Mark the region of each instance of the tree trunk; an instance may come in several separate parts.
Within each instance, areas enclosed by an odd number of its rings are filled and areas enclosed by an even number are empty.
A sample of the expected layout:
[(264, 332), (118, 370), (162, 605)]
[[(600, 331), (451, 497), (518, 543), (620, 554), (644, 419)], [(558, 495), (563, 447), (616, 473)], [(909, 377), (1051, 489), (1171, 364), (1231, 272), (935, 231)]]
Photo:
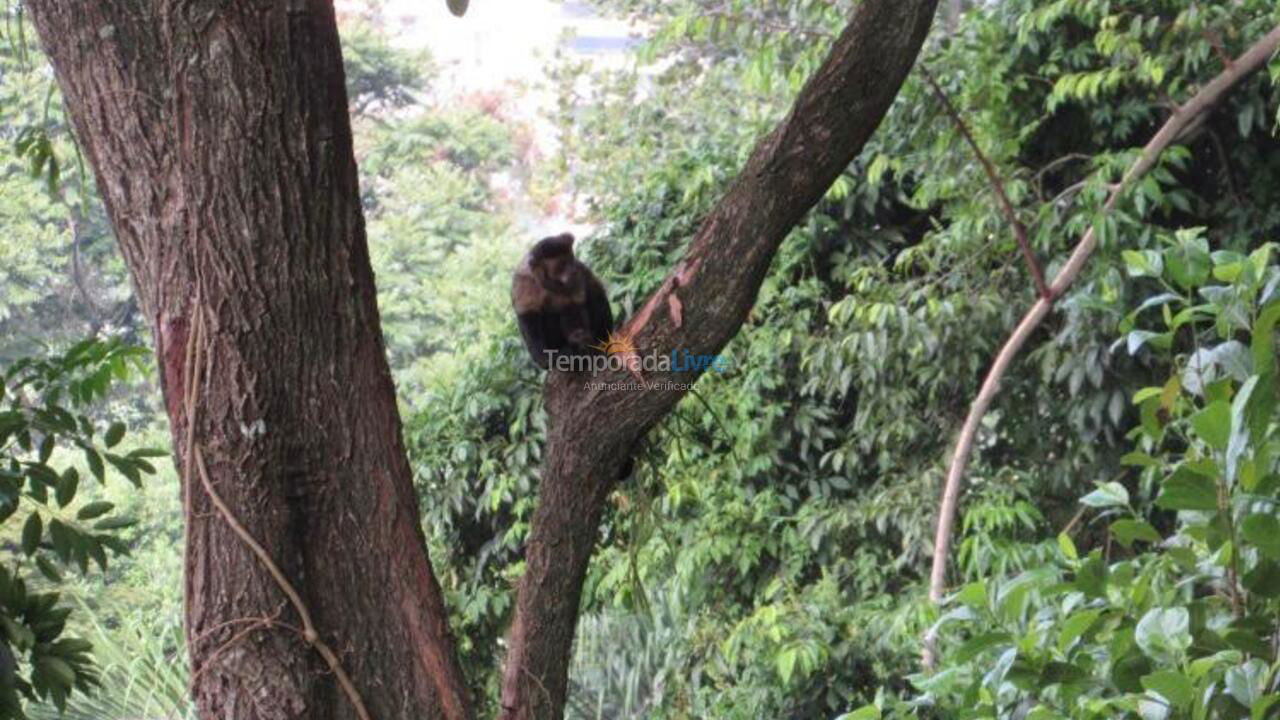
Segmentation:
[[(379, 324), (359, 200), (333, 8), (327, 0), (282, 0), (266, 3), (159, 0), (27, 0), (83, 148), (94, 169), (142, 306), (152, 325), (177, 457), (189, 460), (198, 447), (218, 493), (295, 586), (376, 720), (471, 716), (443, 605), (425, 549)], [(864, 0), (786, 120), (759, 144), (743, 171), (701, 228), (684, 260), (626, 328), (642, 351), (714, 354), (741, 328), (780, 242), (851, 161), (881, 120), (919, 52), (938, 0)], [(501, 688), (504, 718), (560, 718), (564, 707), (568, 664), (582, 586), (607, 492), (634, 444), (684, 396), (681, 388), (587, 391), (581, 378), (553, 372), (545, 390), (552, 427)], [(230, 528), (196, 477), (184, 477), (187, 505), (187, 628), (201, 717), (240, 720), (355, 717), (332, 674), (294, 629), (300, 621), (265, 566)], [(186, 393), (196, 316), (207, 330), (194, 392)], [(672, 372), (644, 379), (690, 384), (697, 375)], [(188, 443), (188, 410), (196, 417)]]
[[(324, 642), (334, 650), (375, 719), (469, 717), (468, 704), (440, 593), (427, 556), (379, 321), (360, 205), (333, 7), (325, 0), (236, 3), (164, 0), (29, 0), (28, 5), (61, 87), (76, 133), (93, 167), (144, 311), (150, 320), (179, 467), (187, 465), (187, 405), (196, 404), (194, 436), (218, 494), (299, 590)], [(213, 506), (197, 477), (184, 477), (188, 529), (186, 625), (196, 701), (202, 718), (257, 720), (354, 718), (354, 711), (328, 667), (294, 629), (300, 621), (276, 582)], [(199, 387), (186, 397), (187, 356), (196, 312), (207, 329)]]
[[(717, 354), (742, 326), (780, 243), (848, 166), (882, 120), (913, 65), (930, 27), (939, 0), (863, 0), (820, 68), (801, 91), (788, 117), (757, 145), (743, 170), (703, 223), (685, 257), (638, 314), (623, 325), (641, 353), (686, 350), (696, 356)], [(526, 551), (526, 571), (519, 586), (515, 619), (509, 634), (501, 697), (504, 720), (560, 719), (566, 698), (569, 663), (582, 588), (607, 494), (638, 440), (676, 405), (697, 374), (658, 373), (644, 378), (653, 389), (588, 390), (585, 382), (635, 382), (625, 372), (590, 378), (552, 372), (547, 381), (546, 404), (551, 421), (548, 446)]]

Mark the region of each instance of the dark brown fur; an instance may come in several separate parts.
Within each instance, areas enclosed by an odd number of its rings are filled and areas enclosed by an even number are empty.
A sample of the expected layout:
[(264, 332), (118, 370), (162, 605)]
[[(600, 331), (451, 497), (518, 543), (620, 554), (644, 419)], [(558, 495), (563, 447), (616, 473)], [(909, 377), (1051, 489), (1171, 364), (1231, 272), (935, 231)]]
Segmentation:
[(526, 255), (514, 275), (512, 289), (512, 302), (525, 344), (534, 362), (544, 369), (548, 367), (549, 352), (583, 355), (598, 352), (591, 347), (603, 343), (612, 329), (612, 314), (602, 282), (573, 255), (574, 236), (566, 233), (541, 239)]

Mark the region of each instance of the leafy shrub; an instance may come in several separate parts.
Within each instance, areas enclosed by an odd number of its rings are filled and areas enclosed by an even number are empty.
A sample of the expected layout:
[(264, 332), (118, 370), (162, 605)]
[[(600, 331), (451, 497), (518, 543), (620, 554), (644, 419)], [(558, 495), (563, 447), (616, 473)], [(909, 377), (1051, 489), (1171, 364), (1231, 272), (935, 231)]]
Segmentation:
[[(1122, 461), (1132, 471), (1121, 481), (1101, 481), (1081, 499), (1083, 523), (1074, 523), (1058, 536), (1056, 558), (1013, 576), (969, 583), (952, 595), (937, 626), (951, 642), (938, 672), (911, 678), (921, 693), (905, 703), (881, 703), (898, 715), (912, 718), (929, 708), (943, 716), (1035, 719), (1140, 717), (1144, 720), (1275, 717), (1278, 709), (1276, 646), (1280, 624), (1280, 441), (1275, 329), (1280, 316), (1280, 274), (1269, 243), (1248, 254), (1211, 250), (1201, 230), (1187, 230), (1165, 239), (1162, 248), (1124, 253), (1128, 275), (1150, 294), (1120, 321), (1126, 335), (1116, 344), (1131, 353), (1162, 354), (1171, 370), (1167, 379), (1133, 394), (1139, 420), (1128, 436), (1134, 448)], [(1083, 548), (1077, 541), (1086, 525), (1106, 525), (1100, 541)], [(874, 706), (845, 717), (879, 717)]]
[(94, 563), (105, 572), (111, 555), (126, 555), (130, 549), (119, 535), (133, 520), (114, 513), (113, 503), (92, 499), (80, 486), (85, 475), (103, 483), (109, 474), (122, 476), (135, 485), (156, 471), (148, 459), (168, 455), (164, 451), (141, 449), (121, 454), (113, 451), (126, 435), (124, 423), (99, 420), (91, 410), (106, 396), (114, 381), (126, 377), (146, 353), (141, 349), (114, 342), (92, 340), (79, 343), (63, 354), (45, 359), (20, 359), (0, 372), (0, 520), (9, 562), (0, 567), (0, 718), (25, 718), (24, 705), (32, 700), (47, 701), (62, 710), (73, 691), (88, 693), (99, 683), (91, 657), (91, 642), (67, 630), (72, 609), (62, 602), (58, 589), (68, 568), (87, 574)]

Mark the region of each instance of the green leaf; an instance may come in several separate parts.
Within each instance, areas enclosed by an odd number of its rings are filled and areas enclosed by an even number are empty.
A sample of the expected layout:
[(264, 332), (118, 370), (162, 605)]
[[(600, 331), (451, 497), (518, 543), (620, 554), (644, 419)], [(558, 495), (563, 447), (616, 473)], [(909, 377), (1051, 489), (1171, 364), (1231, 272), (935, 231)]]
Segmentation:
[(1225, 450), (1228, 444), (1231, 428), (1231, 408), (1229, 402), (1218, 400), (1211, 403), (1190, 418), (1192, 426), (1196, 433), (1212, 447), (1218, 450)]
[(1097, 508), (1118, 507), (1127, 507), (1130, 499), (1127, 489), (1119, 483), (1115, 482), (1097, 483), (1097, 489), (1084, 496), (1080, 501), (1084, 505)]
[(134, 518), (123, 516), (116, 516), (103, 519), (94, 524), (94, 528), (98, 530), (111, 531), (126, 528), (136, 524), (137, 520)]
[(1251, 349), (1254, 365), (1254, 371), (1260, 374), (1267, 374), (1275, 372), (1274, 333), (1275, 327), (1280, 318), (1280, 301), (1267, 304), (1260, 314), (1252, 329)]
[(1273, 705), (1280, 701), (1280, 694), (1270, 694), (1256, 700), (1251, 709), (1250, 720), (1263, 720), (1268, 716), (1268, 712)]
[(105, 469), (103, 461), (97, 451), (85, 446), (84, 451), (85, 458), (90, 470), (96, 479), (100, 482), (105, 482)]
[(1123, 455), (1120, 459), (1120, 465), (1136, 467), (1156, 467), (1160, 464), (1158, 460), (1146, 453), (1135, 451)]
[(59, 480), (55, 488), (55, 497), (60, 507), (66, 508), (73, 500), (77, 491), (79, 482), (79, 474), (74, 467), (68, 467)]
[(125, 435), (126, 427), (123, 422), (117, 421), (110, 425), (104, 436), (103, 441), (107, 448), (111, 448), (118, 444)]
[(1164, 608), (1154, 608), (1145, 614), (1136, 627), (1134, 636), (1138, 645), (1148, 657), (1159, 662), (1170, 662), (1180, 657), (1191, 644), (1191, 636), (1189, 631), (1190, 619), (1187, 609), (1183, 607)]
[(1153, 526), (1146, 522), (1132, 519), (1123, 519), (1112, 523), (1109, 529), (1113, 536), (1123, 545), (1130, 549), (1135, 541), (1141, 541), (1153, 543), (1158, 543), (1163, 539)]
[(75, 671), (67, 662), (55, 656), (43, 655), (35, 661), (36, 668), (50, 679), (69, 689), (75, 683)]
[(1224, 683), (1228, 694), (1247, 708), (1253, 706), (1255, 702), (1259, 700), (1265, 692), (1268, 676), (1268, 667), (1262, 660), (1254, 658), (1238, 666), (1228, 669), (1224, 678)]
[(1060, 549), (1065, 557), (1069, 560), (1074, 561), (1078, 559), (1078, 552), (1074, 543), (1068, 534), (1064, 532), (1058, 535), (1057, 541)]
[(114, 504), (107, 501), (96, 501), (87, 504), (82, 507), (77, 514), (78, 520), (91, 520), (106, 514), (114, 508)]
[(62, 576), (56, 565), (49, 560), (44, 553), (40, 553), (35, 556), (36, 564), (38, 569), (46, 578), (55, 583), (62, 582)]
[(1077, 611), (1067, 618), (1062, 624), (1062, 628), (1059, 632), (1057, 640), (1057, 647), (1060, 652), (1065, 652), (1073, 643), (1090, 629), (1102, 614), (1103, 610), (1099, 608)]
[(797, 650), (794, 648), (786, 648), (777, 656), (776, 660), (778, 672), (781, 679), (784, 684), (789, 684), (794, 671), (797, 658)]
[(1153, 277), (1158, 277), (1162, 274), (1163, 266), (1163, 261), (1160, 253), (1149, 250), (1142, 251), (1126, 250), (1122, 252), (1122, 257), (1131, 276), (1136, 277), (1148, 276)]
[(1212, 262), (1207, 242), (1203, 237), (1188, 238), (1165, 253), (1165, 260), (1171, 278), (1185, 290), (1192, 290), (1206, 282), (1210, 274)]
[(1259, 594), (1264, 597), (1280, 597), (1280, 566), (1274, 561), (1263, 558), (1250, 570), (1242, 577), (1242, 583), (1249, 592)]
[(1143, 688), (1157, 693), (1175, 707), (1180, 708), (1188, 706), (1194, 698), (1194, 689), (1190, 680), (1182, 673), (1172, 670), (1161, 670), (1141, 678)]
[(48, 533), (51, 543), (55, 552), (64, 563), (68, 562), (73, 558), (74, 548), (74, 533), (67, 525), (57, 519), (52, 519), (49, 524)]
[(1218, 506), (1217, 485), (1212, 479), (1196, 474), (1184, 467), (1179, 469), (1163, 483), (1156, 504), (1160, 507), (1171, 510), (1196, 510), (1207, 511), (1216, 510)]
[(968, 640), (949, 657), (949, 662), (953, 665), (962, 665), (977, 657), (986, 651), (992, 648), (1010, 644), (1013, 636), (1006, 632), (991, 632), (979, 635)]
[(1161, 396), (1163, 392), (1163, 388), (1159, 386), (1144, 387), (1135, 393), (1131, 402), (1135, 405), (1139, 405), (1147, 399)]
[(987, 589), (985, 583), (981, 582), (974, 582), (968, 584), (963, 587), (954, 595), (954, 599), (969, 607), (977, 609), (985, 608), (987, 604)]
[(1090, 556), (1080, 567), (1076, 574), (1074, 586), (1088, 597), (1101, 597), (1105, 595), (1107, 581), (1109, 574), (1107, 565), (1101, 558), (1098, 552), (1094, 551)]
[(105, 453), (104, 457), (115, 469), (123, 475), (136, 487), (141, 487), (142, 479), (135, 461), (128, 458), (110, 453)]
[(839, 716), (836, 720), (881, 720), (882, 716), (881, 710), (874, 705), (866, 705), (852, 712)]
[(43, 534), (43, 522), (39, 513), (33, 511), (28, 517), (24, 524), (22, 535), (22, 548), (25, 554), (29, 556), (33, 554), (37, 550)]
[(1191, 662), (1188, 667), (1190, 676), (1193, 680), (1198, 680), (1214, 669), (1224, 665), (1233, 665), (1241, 662), (1242, 654), (1237, 650), (1222, 650), (1210, 656), (1199, 658)]
[(1275, 515), (1268, 513), (1254, 513), (1245, 518), (1242, 524), (1242, 531), (1245, 539), (1256, 546), (1263, 554), (1272, 560), (1280, 561), (1280, 522)]

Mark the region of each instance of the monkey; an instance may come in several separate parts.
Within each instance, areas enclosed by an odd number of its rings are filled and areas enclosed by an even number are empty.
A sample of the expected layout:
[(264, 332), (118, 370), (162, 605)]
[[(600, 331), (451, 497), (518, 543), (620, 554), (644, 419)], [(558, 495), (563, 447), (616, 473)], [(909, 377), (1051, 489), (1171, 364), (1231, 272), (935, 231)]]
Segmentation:
[(613, 329), (613, 317), (604, 286), (591, 270), (573, 255), (574, 236), (568, 232), (559, 235), (543, 238), (530, 249), (515, 272), (512, 285), (512, 303), (525, 345), (533, 360), (540, 367), (547, 370), (551, 354), (561, 353), (573, 356), (589, 355), (599, 351), (594, 346), (604, 343)]

